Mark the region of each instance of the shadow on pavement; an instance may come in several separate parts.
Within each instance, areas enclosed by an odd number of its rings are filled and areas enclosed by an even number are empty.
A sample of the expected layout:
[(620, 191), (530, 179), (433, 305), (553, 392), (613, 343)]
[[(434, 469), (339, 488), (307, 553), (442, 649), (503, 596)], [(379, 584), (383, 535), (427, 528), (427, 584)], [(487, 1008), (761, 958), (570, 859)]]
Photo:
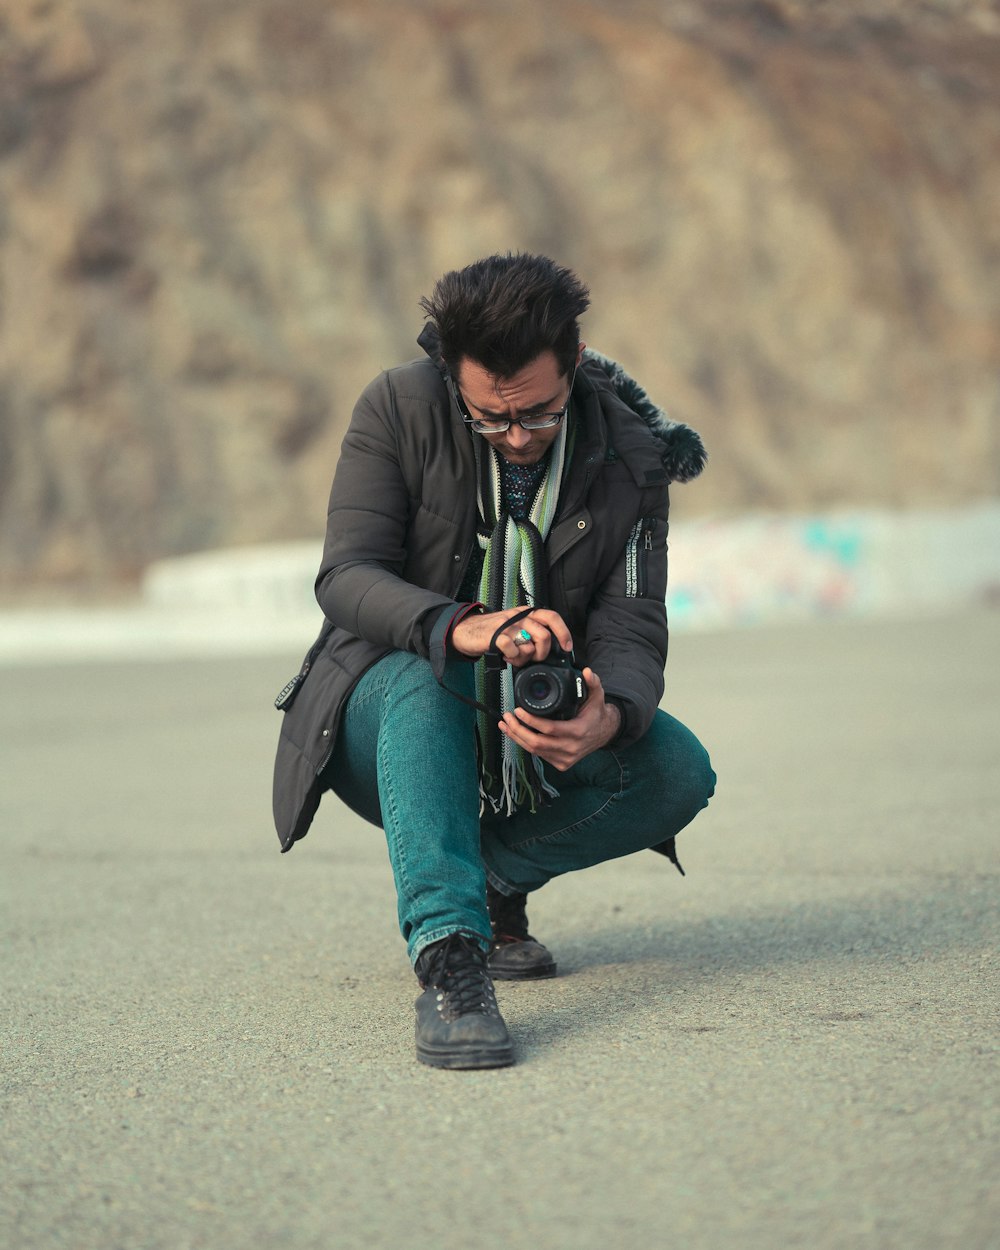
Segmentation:
[(905, 881), (895, 891), (810, 901), (741, 915), (732, 912), (689, 921), (675, 917), (643, 926), (612, 920), (583, 934), (546, 933), (545, 940), (558, 947), (560, 971), (566, 974), (625, 963), (667, 962), (676, 973), (693, 968), (748, 972), (848, 957), (859, 959), (914, 958), (952, 948), (968, 948), (997, 935), (998, 919), (991, 877), (939, 878), (920, 892), (905, 892)]

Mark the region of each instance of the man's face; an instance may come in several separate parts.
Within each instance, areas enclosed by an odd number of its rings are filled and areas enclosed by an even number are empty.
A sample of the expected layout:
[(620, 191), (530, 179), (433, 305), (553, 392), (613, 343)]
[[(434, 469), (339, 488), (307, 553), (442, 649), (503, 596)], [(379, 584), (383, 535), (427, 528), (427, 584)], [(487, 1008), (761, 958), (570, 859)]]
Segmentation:
[[(468, 358), (463, 359), (457, 371), (457, 384), (470, 415), (476, 419), (514, 419), (558, 411), (567, 403), (571, 379), (560, 371), (554, 353), (547, 349), (511, 378), (498, 378), (488, 373), (484, 367)], [(534, 464), (541, 460), (559, 433), (561, 423), (544, 429), (528, 430), (512, 423), (505, 433), (480, 435), (510, 463), (524, 465)]]

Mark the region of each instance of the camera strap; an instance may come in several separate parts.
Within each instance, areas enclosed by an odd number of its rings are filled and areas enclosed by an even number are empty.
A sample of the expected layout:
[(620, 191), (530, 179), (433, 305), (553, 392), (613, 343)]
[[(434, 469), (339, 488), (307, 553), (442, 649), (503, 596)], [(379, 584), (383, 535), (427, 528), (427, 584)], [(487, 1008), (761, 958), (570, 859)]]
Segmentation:
[[(442, 647), (440, 653), (431, 655), (432, 671), (438, 683), (445, 692), (469, 706), (498, 720), (501, 716), (501, 711), (451, 689), (445, 685), (443, 678), (444, 666), (447, 659), (447, 649)], [(497, 640), (500, 634), (511, 625), (525, 618), (534, 610), (533, 606), (527, 606), (501, 623), (491, 638), (489, 646), (483, 656), (487, 669), (495, 671), (504, 668), (508, 662), (506, 658), (497, 648)]]

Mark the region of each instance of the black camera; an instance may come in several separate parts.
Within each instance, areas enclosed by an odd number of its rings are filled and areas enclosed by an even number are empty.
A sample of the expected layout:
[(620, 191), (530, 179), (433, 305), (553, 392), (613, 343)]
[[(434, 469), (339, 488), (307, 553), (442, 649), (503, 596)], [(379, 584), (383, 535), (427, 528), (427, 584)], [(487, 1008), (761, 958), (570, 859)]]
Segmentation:
[(573, 654), (564, 652), (555, 642), (546, 661), (528, 665), (516, 672), (514, 679), (514, 703), (534, 715), (550, 719), (565, 720), (574, 718), (588, 696), (587, 688), (581, 671), (576, 668)]

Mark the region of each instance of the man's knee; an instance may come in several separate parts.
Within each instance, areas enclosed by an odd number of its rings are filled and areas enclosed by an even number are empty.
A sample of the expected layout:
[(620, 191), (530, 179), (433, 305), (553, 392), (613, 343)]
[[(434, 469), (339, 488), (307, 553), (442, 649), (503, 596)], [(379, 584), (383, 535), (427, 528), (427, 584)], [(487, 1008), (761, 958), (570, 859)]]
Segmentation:
[(690, 764), (687, 775), (689, 781), (691, 801), (694, 813), (707, 806), (714, 794), (717, 778), (707, 751), (697, 738), (692, 735), (693, 744)]
[(396, 651), (378, 660), (373, 673), (379, 683), (388, 710), (400, 709), (404, 704), (425, 715), (438, 713), (470, 720), (474, 712), (461, 699), (474, 697), (474, 679), (472, 666), (453, 660), (448, 662), (443, 677), (443, 683), (438, 683), (429, 661), (413, 653)]
[(715, 791), (716, 777), (707, 750), (691, 730), (662, 710), (658, 710), (650, 729), (642, 741), (645, 757), (641, 765), (658, 790), (676, 811), (687, 812), (689, 820), (708, 804)]

